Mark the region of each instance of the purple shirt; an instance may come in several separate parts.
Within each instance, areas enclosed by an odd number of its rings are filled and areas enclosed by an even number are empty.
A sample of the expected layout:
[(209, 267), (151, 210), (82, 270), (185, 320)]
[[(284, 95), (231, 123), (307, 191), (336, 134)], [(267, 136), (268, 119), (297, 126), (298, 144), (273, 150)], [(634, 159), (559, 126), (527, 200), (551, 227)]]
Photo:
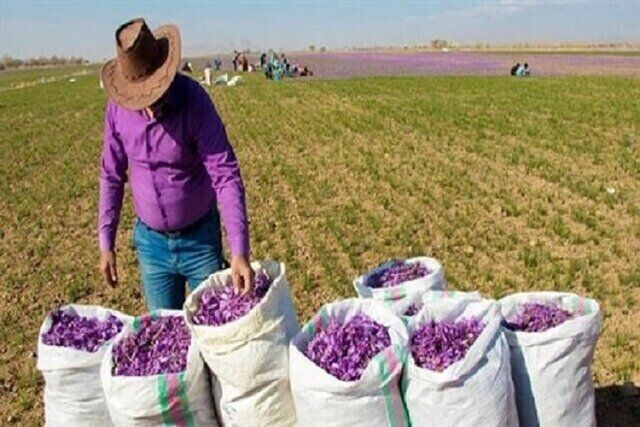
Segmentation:
[(174, 231), (188, 226), (207, 214), (217, 201), (226, 230), (232, 255), (249, 255), (249, 241), (244, 188), (237, 159), (229, 142), (223, 125), (207, 93), (197, 82), (178, 73), (168, 92), (161, 112), (152, 119), (143, 111), (128, 110), (109, 100), (105, 115), (104, 144), (101, 163), (99, 213), (99, 241), (101, 250), (113, 250), (128, 170), (135, 211), (143, 223), (159, 231)]

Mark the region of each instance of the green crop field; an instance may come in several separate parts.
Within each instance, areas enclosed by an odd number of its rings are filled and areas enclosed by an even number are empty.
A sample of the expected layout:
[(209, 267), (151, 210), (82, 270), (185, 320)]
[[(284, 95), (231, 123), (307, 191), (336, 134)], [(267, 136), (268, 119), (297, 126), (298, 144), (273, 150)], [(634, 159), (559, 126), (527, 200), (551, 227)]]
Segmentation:
[[(412, 77), (268, 82), (255, 75), (238, 87), (214, 87), (210, 91), (238, 154), (247, 188), (254, 258), (273, 258), (286, 263), (301, 320), (306, 320), (325, 302), (354, 295), (350, 280), (385, 259), (427, 254), (442, 261), (450, 289), (479, 290), (484, 296), (497, 298), (516, 291), (537, 290), (571, 291), (599, 300), (605, 317), (594, 364), (599, 420), (638, 420), (640, 400), (625, 383), (640, 383), (640, 98), (640, 80), (609, 77), (579, 77), (512, 79), (505, 77)], [(144, 308), (135, 254), (130, 245), (134, 215), (128, 195), (118, 237), (120, 284), (114, 291), (104, 287), (98, 274), (97, 223), (98, 176), (105, 98), (94, 73), (22, 87), (14, 72), (0, 78), (0, 172), (0, 423), (40, 424), (43, 419), (42, 380), (36, 369), (38, 328), (46, 313), (56, 305), (70, 302), (100, 304), (138, 315)], [(24, 82), (38, 80), (25, 73)]]

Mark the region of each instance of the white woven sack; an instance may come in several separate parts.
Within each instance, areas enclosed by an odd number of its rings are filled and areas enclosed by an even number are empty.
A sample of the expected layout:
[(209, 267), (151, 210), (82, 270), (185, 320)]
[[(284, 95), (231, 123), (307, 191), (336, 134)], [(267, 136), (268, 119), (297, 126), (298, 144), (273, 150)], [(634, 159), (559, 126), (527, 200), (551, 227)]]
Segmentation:
[(424, 277), (400, 283), (399, 285), (383, 288), (371, 288), (365, 285), (370, 276), (389, 267), (393, 261), (389, 261), (382, 264), (354, 280), (353, 285), (356, 292), (360, 298), (372, 298), (385, 301), (396, 313), (398, 310), (395, 306), (405, 299), (410, 295), (420, 294), (432, 290), (445, 290), (446, 286), (443, 267), (436, 259), (427, 257), (406, 258), (406, 262), (412, 263), (419, 262), (429, 269), (431, 273)]
[[(299, 426), (310, 427), (376, 427), (388, 426), (401, 427), (410, 426), (399, 388), (404, 358), (404, 352), (408, 338), (406, 328), (400, 319), (381, 302), (371, 299), (349, 299), (325, 305), (291, 342), (291, 380)], [(331, 319), (346, 321), (360, 313), (364, 313), (375, 321), (387, 327), (392, 345), (371, 360), (359, 380), (353, 381), (343, 381), (326, 372), (307, 357), (304, 352), (317, 330), (328, 324)]]
[(291, 297), (284, 264), (273, 261), (252, 262), (252, 269), (265, 271), (273, 281), (268, 291), (259, 304), (243, 317), (221, 326), (195, 325), (191, 316), (197, 311), (200, 295), (206, 289), (231, 285), (231, 270), (221, 271), (213, 274), (188, 297), (185, 306), (187, 323), (206, 363), (215, 375), (214, 396), (222, 423), (228, 427), (276, 426), (283, 427), (296, 425), (295, 411), (289, 381), (289, 342), (299, 329), (296, 312)]
[[(192, 338), (187, 357), (187, 367), (184, 372), (140, 377), (130, 376), (113, 376), (112, 346), (129, 334), (138, 329), (140, 318), (136, 318), (131, 326), (125, 328), (115, 339), (104, 356), (100, 373), (110, 415), (115, 425), (131, 427), (142, 426), (148, 427), (169, 425), (176, 426), (218, 426), (207, 373), (204, 363)], [(183, 312), (178, 310), (157, 310), (148, 316), (183, 316)]]
[(552, 302), (577, 315), (573, 318), (544, 332), (531, 332), (513, 331), (503, 328), (511, 349), (512, 374), (516, 389), (516, 398), (521, 426), (596, 426), (594, 388), (591, 371), (591, 366), (601, 324), (601, 314), (598, 302), (570, 293), (548, 292), (515, 293), (500, 300), (503, 317), (508, 320), (516, 314), (520, 305), (526, 302)]
[(436, 426), (497, 426), (506, 427), (517, 426), (517, 415), (514, 396), (514, 389), (510, 373), (509, 349), (505, 338), (501, 331), (501, 317), (499, 307), (494, 300), (478, 300), (463, 297), (443, 299), (428, 302), (425, 306), (411, 321), (408, 328), (410, 336), (423, 324), (428, 321), (457, 320), (464, 318), (477, 317), (487, 324), (484, 329), (463, 359), (454, 363), (441, 372), (433, 371), (417, 366), (409, 349), (402, 387), (405, 400), (412, 425), (421, 427)]
[[(93, 353), (70, 348), (46, 345), (42, 341), (42, 335), (50, 329), (52, 320), (49, 313), (42, 324), (39, 333), (37, 367), (41, 372), (45, 380), (44, 399), (46, 425), (52, 427), (67, 427), (77, 425), (112, 426), (100, 380), (100, 363), (110, 343), (106, 343), (99, 349)], [(117, 311), (95, 306), (71, 304), (60, 308), (64, 310), (72, 310), (84, 317), (96, 317), (102, 320), (111, 314), (119, 318), (126, 324), (130, 322), (132, 318)]]

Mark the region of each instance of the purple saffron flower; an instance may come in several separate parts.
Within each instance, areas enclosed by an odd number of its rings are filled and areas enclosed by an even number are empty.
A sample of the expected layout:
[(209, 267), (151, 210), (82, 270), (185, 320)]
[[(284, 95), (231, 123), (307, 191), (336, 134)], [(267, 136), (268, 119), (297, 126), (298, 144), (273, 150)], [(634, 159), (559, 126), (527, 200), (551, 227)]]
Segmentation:
[(542, 332), (559, 325), (572, 318), (574, 314), (562, 309), (558, 305), (549, 302), (545, 303), (531, 302), (522, 304), (519, 308), (518, 314), (506, 323), (507, 328), (515, 331), (534, 332)]
[(334, 320), (330, 321), (328, 325), (318, 331), (308, 344), (305, 355), (317, 365), (333, 376), (344, 381), (354, 381), (360, 379), (370, 360), (376, 355), (391, 345), (391, 340), (387, 328), (379, 324), (364, 314), (358, 314), (344, 324)]
[(171, 315), (162, 317), (146, 316), (140, 318), (140, 324), (138, 330), (127, 335), (113, 346), (112, 356), (113, 366), (113, 376), (149, 376), (161, 374), (178, 373), (185, 371), (187, 367), (187, 356), (191, 340), (190, 333), (182, 316)]
[(404, 311), (403, 315), (409, 317), (414, 316), (419, 312), (422, 307), (422, 304), (414, 303), (413, 303)]
[(69, 310), (55, 309), (51, 314), (51, 326), (47, 332), (42, 335), (42, 342), (47, 345), (73, 348), (84, 351), (94, 353), (105, 343), (111, 340), (123, 328), (123, 322), (118, 318), (112, 314), (108, 315), (105, 320), (100, 320), (96, 317), (86, 317), (78, 315), (75, 311)]
[(200, 299), (197, 310), (193, 315), (193, 323), (199, 325), (220, 326), (226, 324), (244, 316), (261, 301), (269, 289), (272, 283), (272, 279), (264, 272), (258, 272), (256, 276), (253, 290), (244, 296), (231, 285), (218, 288), (212, 288), (204, 290), (200, 295)]
[(387, 267), (370, 275), (366, 280), (366, 286), (373, 288), (383, 288), (395, 286), (402, 283), (424, 277), (432, 273), (426, 266), (419, 262), (409, 262), (402, 260), (393, 260), (391, 264)]
[(441, 372), (454, 363), (464, 358), (470, 348), (484, 329), (485, 323), (476, 318), (469, 318), (452, 322), (446, 321), (437, 322), (432, 320), (419, 327), (413, 334), (411, 338), (411, 349), (413, 357), (417, 366), (431, 370)]

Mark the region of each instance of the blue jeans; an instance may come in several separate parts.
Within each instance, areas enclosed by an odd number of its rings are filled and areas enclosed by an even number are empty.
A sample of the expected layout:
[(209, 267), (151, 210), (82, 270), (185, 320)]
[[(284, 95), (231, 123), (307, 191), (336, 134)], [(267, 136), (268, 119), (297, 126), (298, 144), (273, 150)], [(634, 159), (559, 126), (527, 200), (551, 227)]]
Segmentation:
[(222, 249), (220, 223), (217, 209), (213, 208), (211, 212), (196, 228), (178, 236), (171, 237), (158, 232), (150, 228), (138, 219), (134, 227), (133, 241), (138, 253), (143, 289), (149, 311), (159, 308), (172, 309), (182, 309), (186, 294), (185, 283), (193, 290), (212, 273), (221, 269), (222, 265)]

